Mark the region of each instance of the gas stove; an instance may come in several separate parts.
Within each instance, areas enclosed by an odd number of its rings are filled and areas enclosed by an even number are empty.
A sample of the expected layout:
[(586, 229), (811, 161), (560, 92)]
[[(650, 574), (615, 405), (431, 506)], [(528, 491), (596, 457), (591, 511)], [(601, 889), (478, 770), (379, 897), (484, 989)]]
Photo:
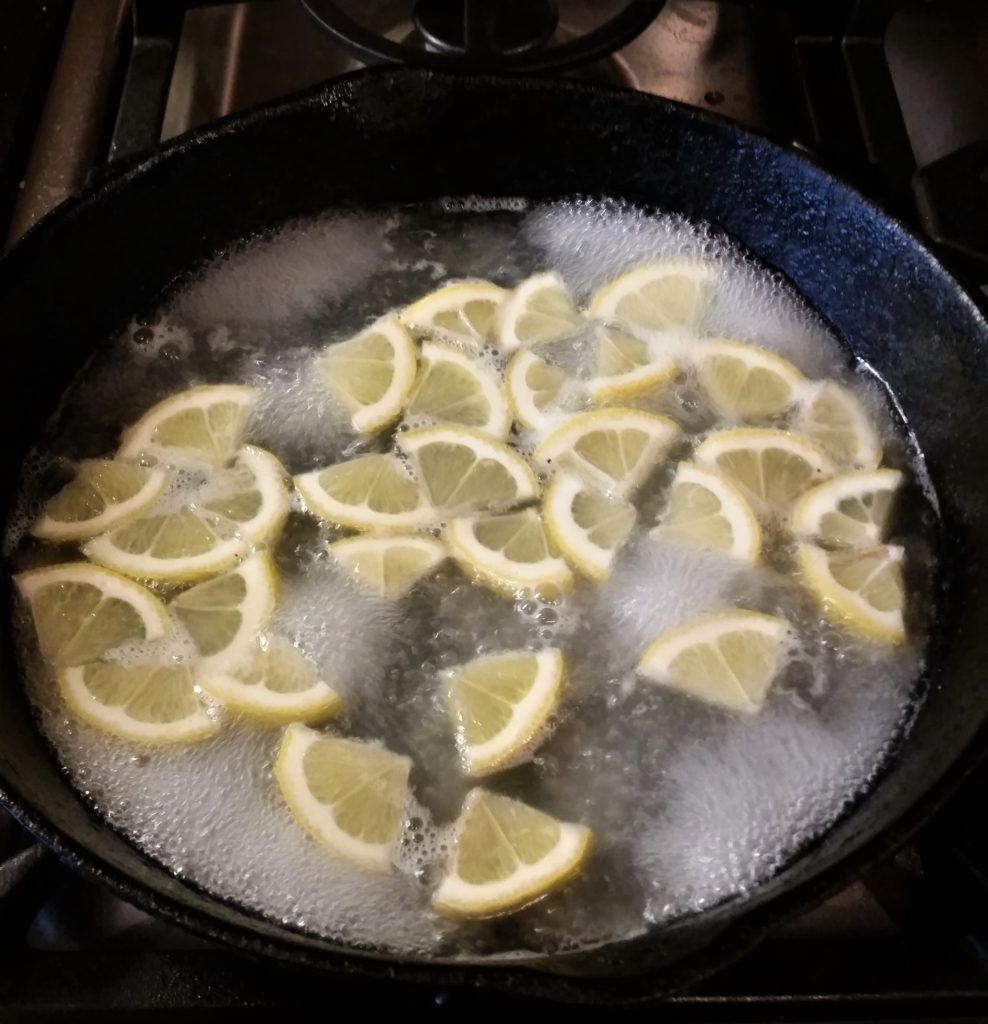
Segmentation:
[[(801, 152), (854, 185), (918, 233), (972, 287), (988, 282), (988, 7), (980, 0), (719, 0), (429, 3), (410, 0), (256, 0), (244, 3), (137, 0), (49, 0), (0, 11), (0, 236), (11, 242), (60, 201), (119, 161), (131, 161), (166, 139), (373, 62), (570, 76), (667, 97), (721, 114)], [(988, 774), (973, 778), (909, 847), (824, 904), (785, 926), (747, 956), (662, 1008), (669, 1021), (988, 1020), (988, 847), (980, 836)], [(455, 1012), (473, 1008), (478, 998), (468, 991), (390, 986), (314, 976), (274, 964), (252, 962), (148, 916), (63, 867), (0, 811), (0, 1020), (42, 1021), (114, 1012), (134, 1021), (157, 1015), (240, 1020), (351, 996), (369, 1007)], [(502, 1001), (486, 993), (485, 1007)]]

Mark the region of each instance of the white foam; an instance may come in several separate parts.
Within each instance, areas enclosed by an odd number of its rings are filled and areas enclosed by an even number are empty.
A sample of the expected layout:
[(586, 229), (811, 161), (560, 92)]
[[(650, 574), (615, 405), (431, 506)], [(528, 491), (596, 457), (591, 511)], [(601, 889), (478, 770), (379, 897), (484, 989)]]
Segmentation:
[(652, 821), (641, 821), (634, 854), (643, 878), (648, 880), (647, 914), (650, 920), (661, 920), (699, 910), (748, 891), (777, 872), (802, 845), (821, 833), (868, 784), (902, 721), (904, 707), (919, 667), (913, 655), (894, 659), (843, 658), (839, 667), (829, 665), (827, 700), (814, 707), (776, 695), (763, 712), (751, 718), (727, 718), (711, 723), (702, 743), (690, 741), (673, 744), (665, 766), (662, 808)]
[(381, 692), (405, 628), (402, 605), (378, 597), (353, 580), (321, 551), (310, 549), (307, 540), (304, 554), (295, 571), (283, 574), (281, 591), (271, 631), (288, 637), (319, 667), (322, 677), (341, 693), (351, 714), (357, 704), (375, 705), (383, 698)]
[(265, 327), (319, 312), (360, 286), (378, 269), (385, 254), (384, 241), (385, 219), (368, 216), (328, 216), (312, 221), (300, 222), (283, 227), (273, 235), (235, 247), (210, 266), (174, 299), (172, 314), (200, 329), (232, 324), (253, 327)]
[(349, 415), (329, 389), (323, 384), (314, 368), (315, 357), (310, 349), (293, 348), (250, 357), (242, 372), (246, 381), (259, 388), (259, 396), (252, 409), (248, 433), (251, 441), (275, 453), (290, 472), (298, 473), (329, 465), (357, 449), (359, 438), (351, 425)]
[(624, 203), (583, 201), (552, 204), (535, 210), (523, 224), (527, 239), (543, 254), (544, 265), (560, 269), (570, 287), (584, 300), (616, 274), (648, 261), (683, 259), (706, 260), (719, 271), (712, 302), (698, 329), (700, 335), (723, 336), (753, 342), (780, 353), (812, 377), (830, 374), (846, 357), (822, 322), (793, 293), (781, 276), (771, 273), (748, 258), (740, 258), (724, 239), (712, 235), (706, 227), (692, 225), (677, 216), (653, 216)]
[(446, 927), (429, 910), (426, 888), (409, 883), (407, 877), (370, 874), (333, 856), (298, 828), (278, 793), (270, 772), (280, 732), (229, 721), (215, 738), (190, 747), (136, 754), (80, 724), (59, 748), (64, 764), (101, 814), (135, 838), (138, 844), (172, 871), (220, 893), (235, 893), (238, 902), (290, 925), (360, 945), (425, 952), (433, 950)]

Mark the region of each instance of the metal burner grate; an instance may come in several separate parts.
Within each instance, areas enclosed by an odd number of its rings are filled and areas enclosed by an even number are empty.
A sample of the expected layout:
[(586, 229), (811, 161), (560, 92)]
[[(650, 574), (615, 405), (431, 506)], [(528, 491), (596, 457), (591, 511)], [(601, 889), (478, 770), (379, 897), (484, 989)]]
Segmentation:
[(305, 8), (344, 48), (368, 64), (404, 64), (438, 70), (532, 74), (566, 71), (590, 63), (619, 49), (640, 34), (660, 13), (665, 0), (628, 0), (592, 30), (574, 37), (562, 38), (555, 33), (560, 19), (557, 4), (551, 0), (417, 0), (404, 15), (414, 28), (399, 41), (372, 27), (348, 5), (332, 0), (300, 0)]

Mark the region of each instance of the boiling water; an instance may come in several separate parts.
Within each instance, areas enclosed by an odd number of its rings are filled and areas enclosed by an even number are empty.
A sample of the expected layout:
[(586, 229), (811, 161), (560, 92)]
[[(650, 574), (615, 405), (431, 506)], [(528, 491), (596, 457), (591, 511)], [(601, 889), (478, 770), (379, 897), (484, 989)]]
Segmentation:
[[(890, 653), (852, 640), (826, 625), (799, 587), (772, 569), (743, 566), (720, 554), (654, 542), (643, 535), (668, 486), (669, 472), (659, 474), (641, 496), (639, 526), (604, 585), (579, 590), (559, 607), (528, 599), (511, 604), (445, 568), (398, 604), (372, 597), (341, 574), (324, 552), (332, 530), (294, 512), (276, 551), (284, 589), (272, 631), (290, 636), (340, 686), (346, 711), (336, 726), (345, 735), (373, 738), (412, 758), (415, 799), (391, 876), (367, 875), (330, 856), (296, 826), (277, 793), (270, 770), (281, 732), (227, 719), (217, 737), (191, 746), (147, 752), (119, 743), (66, 716), (22, 622), (24, 672), (41, 724), (72, 781), (107, 820), (167, 868), (215, 894), (289, 925), (349, 943), (404, 953), (451, 956), (573, 949), (627, 937), (750, 891), (778, 871), (866, 790), (915, 708), (922, 647), (920, 622), (909, 645)], [(581, 300), (612, 276), (646, 259), (697, 256), (717, 264), (722, 280), (699, 332), (759, 343), (784, 355), (811, 377), (837, 377), (855, 387), (883, 431), (888, 462), (906, 466), (910, 450), (881, 389), (783, 282), (705, 230), (615, 204), (576, 202), (530, 208), (523, 203), (457, 202), (375, 216), (330, 215), (239, 246), (199, 273), (151, 315), (139, 316), (80, 373), (26, 467), (20, 499), (5, 544), (19, 568), (76, 556), (24, 538), (44, 499), (66, 479), (69, 461), (112, 452), (121, 429), (161, 397), (195, 383), (247, 382), (262, 389), (247, 439), (272, 450), (294, 474), (376, 447), (351, 433), (346, 416), (310, 373), (315, 353), (450, 277), (482, 277), (510, 286), (536, 270), (557, 268)], [(489, 651), (560, 645), (571, 668), (566, 699), (549, 738), (525, 764), (484, 781), (491, 787), (594, 830), (595, 851), (583, 876), (562, 892), (504, 921), (456, 925), (433, 914), (428, 898), (448, 843), (447, 830), (467, 789), (436, 683), (439, 671)], [(691, 616), (727, 603), (785, 615), (794, 625), (801, 643), (760, 714), (742, 718), (634, 680), (636, 657), (653, 636)], [(689, 429), (710, 428), (688, 389), (672, 389), (661, 406)], [(920, 578), (931, 568), (923, 531), (904, 517), (897, 536)]]

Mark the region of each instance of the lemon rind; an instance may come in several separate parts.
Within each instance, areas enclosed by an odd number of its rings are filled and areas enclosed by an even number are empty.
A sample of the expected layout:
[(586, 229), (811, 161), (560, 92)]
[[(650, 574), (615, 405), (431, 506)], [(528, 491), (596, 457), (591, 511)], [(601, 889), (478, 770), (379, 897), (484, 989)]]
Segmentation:
[(271, 543), (280, 532), (287, 518), (290, 508), (287, 480), (287, 472), (278, 458), (267, 450), (251, 445), (244, 445), (238, 453), (237, 461), (247, 464), (262, 497), (261, 506), (255, 516), (246, 522), (234, 524), (239, 534), (252, 545)]
[[(858, 453), (845, 468), (849, 470), (872, 470), (878, 468), (882, 460), (883, 448), (878, 430), (859, 400), (850, 389), (831, 379), (826, 379), (805, 388), (794, 425), (798, 429), (803, 429), (809, 437), (813, 437), (812, 429), (806, 431), (805, 424), (814, 422), (808, 418), (808, 411), (814, 402), (824, 390), (836, 391), (840, 396), (845, 409), (849, 411), (856, 425), (855, 430), (858, 441)], [(822, 449), (827, 450), (823, 441), (817, 443)], [(840, 463), (834, 456), (835, 462)]]
[(296, 721), (311, 724), (322, 723), (335, 716), (342, 708), (342, 699), (339, 693), (322, 680), (306, 690), (292, 693), (277, 693), (258, 683), (249, 684), (228, 673), (217, 673), (202, 676), (198, 682), (208, 696), (231, 711), (264, 724), (286, 725)]
[(165, 605), (155, 594), (129, 577), (104, 567), (82, 562), (60, 564), (26, 571), (14, 577), (18, 590), (32, 607), (35, 596), (42, 587), (61, 582), (81, 582), (97, 586), (106, 596), (124, 601), (137, 611), (145, 628), (145, 639), (152, 640), (170, 633), (173, 627)]
[[(366, 590), (386, 600), (398, 600), (413, 589), (415, 585), (438, 567), (450, 555), (447, 546), (437, 538), (426, 535), (404, 534), (391, 534), (380, 536), (365, 534), (359, 536), (343, 538), (328, 545), (327, 549), (330, 555), (354, 582)], [(373, 551), (382, 547), (394, 547), (398, 546), (415, 548), (429, 556), (429, 560), (416, 577), (412, 579), (399, 591), (383, 592), (375, 586), (371, 586), (349, 562), (340, 557), (340, 552), (349, 553), (355, 550)]]
[[(713, 267), (701, 260), (687, 259), (674, 259), (663, 261), (656, 261), (635, 267), (617, 276), (605, 284), (594, 294), (588, 309), (588, 316), (600, 319), (620, 319), (615, 311), (618, 302), (631, 291), (638, 290), (645, 284), (658, 278), (675, 274), (693, 277), (707, 292), (717, 276)], [(688, 331), (694, 329), (702, 316), (702, 309), (692, 324), (676, 325), (674, 329)], [(636, 324), (635, 329), (650, 333), (652, 329)], [(664, 329), (655, 328), (655, 333), (664, 333)]]
[(675, 379), (679, 370), (678, 360), (670, 355), (651, 361), (623, 374), (595, 377), (587, 385), (594, 404), (599, 406), (638, 398), (657, 390)]
[(556, 428), (567, 418), (568, 414), (563, 409), (539, 410), (532, 400), (531, 396), (533, 392), (527, 382), (527, 374), (532, 362), (536, 361), (547, 362), (529, 348), (520, 348), (514, 353), (505, 370), (504, 377), (505, 385), (514, 420), (522, 427), (530, 431), (544, 434)]
[[(496, 461), (507, 471), (514, 481), (517, 489), (516, 495), (508, 505), (497, 505), (498, 509), (511, 507), (536, 498), (539, 493), (539, 484), (535, 473), (523, 457), (504, 443), (471, 428), (457, 426), (438, 425), (406, 431), (397, 438), (398, 447), (414, 462), (418, 477), (427, 491), (427, 485), (422, 478), (418, 457), (419, 450), (430, 443), (457, 444), (470, 448), (476, 454), (481, 451), (480, 457)], [(474, 443), (464, 445), (464, 438), (468, 438)], [(443, 511), (455, 512), (460, 506)]]
[[(810, 540), (819, 538), (822, 517), (831, 512), (835, 512), (839, 502), (845, 499), (879, 491), (895, 492), (905, 478), (900, 470), (886, 468), (874, 470), (854, 470), (842, 473), (812, 488), (799, 497), (793, 507), (790, 519), (792, 531), (798, 537)], [(862, 524), (862, 543), (867, 546), (874, 546), (882, 543), (885, 524), (872, 523)]]
[(74, 666), (58, 671), (59, 691), (67, 707), (74, 716), (89, 725), (122, 740), (152, 746), (160, 746), (204, 740), (217, 733), (220, 726), (202, 706), (185, 718), (169, 723), (142, 722), (127, 715), (121, 707), (109, 707), (96, 700), (84, 683), (85, 666)]
[(405, 325), (393, 314), (388, 314), (341, 344), (357, 341), (371, 334), (383, 335), (389, 342), (392, 350), (392, 377), (388, 387), (377, 401), (367, 404), (356, 403), (335, 384), (333, 373), (321, 365), (322, 359), (333, 351), (332, 346), (316, 360), (317, 370), (324, 385), (336, 395), (349, 412), (351, 424), (354, 430), (363, 435), (377, 433), (391, 426), (399, 417), (414, 383), (417, 370), (417, 348)]
[(466, 280), (449, 282), (406, 307), (398, 315), (399, 320), (411, 330), (418, 334), (442, 338), (477, 349), (486, 341), (470, 331), (454, 331), (436, 326), (433, 319), (436, 313), (461, 309), (465, 302), (477, 299), (491, 301), (496, 307), (495, 322), (492, 329), (493, 341), (498, 333), (498, 316), (509, 291), (491, 282), (478, 280)]
[[(827, 552), (811, 544), (801, 543), (796, 550), (797, 563), (806, 586), (830, 621), (863, 639), (886, 645), (896, 645), (905, 641), (906, 634), (902, 610), (890, 612), (881, 612), (855, 593), (841, 586), (831, 575), (827, 561)], [(889, 544), (888, 549), (901, 559), (903, 549)]]
[(534, 592), (550, 597), (567, 592), (573, 588), (575, 581), (571, 568), (564, 558), (552, 555), (538, 563), (516, 562), (505, 557), (501, 552), (490, 549), (478, 542), (471, 527), (479, 516), (451, 518), (446, 524), (443, 535), (455, 560), (465, 574), (483, 583), (501, 595), (511, 597)]
[(320, 486), (318, 476), (331, 466), (321, 468), (293, 477), (294, 486), (304, 502), (308, 512), (325, 522), (360, 531), (378, 531), (397, 532), (426, 528), (435, 524), (438, 514), (430, 504), (424, 492), (420, 492), (420, 503), (418, 507), (397, 513), (380, 512), (369, 508), (366, 503), (352, 504), (340, 501)]
[[(558, 706), (564, 681), (565, 663), (562, 652), (554, 647), (535, 652), (536, 662), (536, 673), (530, 688), (521, 701), (513, 705), (510, 720), (500, 731), (481, 744), (468, 745), (463, 738), (461, 728), (457, 725), (457, 741), (467, 773), (475, 777), (482, 777), (512, 766), (532, 748), (533, 744), (544, 731), (549, 717)], [(447, 684), (447, 700), (454, 713), (456, 704), (452, 691), (453, 682), (451, 677)], [(498, 659), (505, 654), (487, 656)]]
[[(549, 344), (566, 338), (571, 331), (562, 330), (556, 335), (529, 342), (521, 341), (513, 327), (519, 316), (526, 311), (529, 297), (533, 292), (554, 286), (572, 300), (561, 275), (556, 271), (547, 271), (531, 275), (509, 292), (500, 309), (498, 340), (499, 346), (502, 351), (511, 353), (542, 344)], [(579, 312), (573, 302), (576, 319), (572, 329), (575, 330), (581, 319)]]
[(713, 705), (747, 713), (757, 712), (764, 705), (764, 697), (757, 701), (737, 682), (728, 699), (716, 701), (703, 697), (691, 691), (682, 690), (667, 677), (673, 660), (686, 649), (702, 644), (713, 644), (721, 637), (733, 632), (759, 632), (777, 642), (780, 653), (787, 637), (791, 635), (791, 627), (788, 621), (781, 617), (744, 609), (728, 608), (695, 616), (677, 626), (663, 632), (650, 643), (639, 660), (638, 673), (650, 682), (684, 693), (693, 698)]
[[(128, 499), (107, 506), (103, 512), (87, 520), (69, 521), (57, 520), (45, 513), (32, 525), (30, 533), (40, 539), (55, 542), (69, 542), (86, 540), (137, 518), (154, 504), (164, 491), (169, 481), (168, 473), (159, 468), (146, 468), (147, 477), (143, 486)], [(93, 461), (110, 461), (106, 460), (88, 460)]]
[(699, 341), (694, 351), (693, 361), (705, 393), (710, 401), (721, 416), (741, 422), (748, 422), (737, 410), (717, 402), (709, 383), (709, 377), (705, 367), (709, 360), (720, 355), (732, 356), (746, 363), (749, 369), (766, 369), (772, 371), (789, 386), (789, 399), (783, 406), (765, 413), (765, 418), (780, 415), (799, 402), (808, 382), (805, 377), (795, 365), (777, 353), (758, 345), (726, 338), (712, 338)]
[[(749, 564), (756, 564), (760, 558), (762, 547), (762, 531), (757, 518), (740, 487), (717, 470), (683, 461), (678, 467), (671, 485), (672, 489), (680, 482), (692, 483), (709, 489), (721, 503), (721, 514), (731, 522), (734, 543), (729, 551), (708, 545), (696, 545), (708, 550), (715, 550), (739, 559)], [(671, 543), (689, 543), (678, 538), (666, 536), (661, 520), (649, 533), (653, 537)], [(733, 510), (737, 515), (727, 515), (725, 509)]]
[[(821, 447), (809, 437), (791, 430), (762, 427), (740, 427), (719, 430), (709, 435), (694, 451), (694, 461), (704, 468), (710, 468), (718, 472), (723, 472), (715, 459), (724, 452), (741, 449), (762, 452), (774, 447), (784, 449), (803, 458), (819, 476), (818, 480), (808, 486), (806, 491), (836, 474), (837, 466)], [(741, 488), (761, 507), (772, 507), (761, 497), (725, 473), (733, 484)]]
[(572, 450), (577, 440), (599, 427), (610, 429), (627, 428), (641, 430), (650, 435), (652, 443), (636, 465), (635, 472), (620, 482), (578, 457), (569, 461), (576, 464), (564, 467), (611, 493), (617, 493), (625, 499), (641, 484), (682, 436), (681, 428), (673, 419), (662, 415), (626, 407), (608, 407), (582, 412), (570, 417), (538, 444), (531, 458), (547, 472), (557, 472), (560, 467), (560, 459)]
[[(209, 656), (198, 656), (196, 660), (196, 673), (198, 678), (221, 673), (243, 656), (245, 648), (256, 640), (257, 636), (266, 628), (274, 612), (278, 590), (278, 576), (272, 560), (267, 553), (255, 553), (227, 574), (237, 573), (245, 580), (246, 592), (243, 602), (236, 606), (241, 615), (241, 624), (235, 636), (225, 648)], [(172, 599), (171, 606), (180, 601), (187, 590)]]
[[(587, 536), (587, 532), (574, 521), (571, 514), (573, 500), (580, 491), (593, 486), (574, 473), (560, 472), (555, 475), (546, 489), (543, 501), (543, 523), (550, 538), (573, 568), (593, 580), (602, 581), (608, 577), (618, 551), (631, 532), (633, 525), (615, 548), (609, 550), (592, 543)], [(572, 525), (572, 530), (580, 535), (582, 542), (575, 542), (568, 531), (560, 527), (563, 523)], [(632, 508), (631, 503), (623, 503)]]
[(190, 450), (159, 445), (151, 440), (152, 432), (162, 420), (185, 408), (203, 408), (216, 403), (232, 401), (242, 406), (242, 420), (239, 433), (226, 457), (231, 457), (240, 446), (250, 409), (260, 393), (258, 389), (247, 385), (222, 384), (196, 386), (167, 397), (155, 405), (123, 433), (116, 456), (135, 458), (142, 456), (162, 457), (162, 462), (177, 457), (179, 461), (190, 459), (212, 463), (210, 459), (192, 454)]
[[(512, 414), (509, 400), (499, 377), (460, 348), (444, 342), (426, 339), (421, 346), (421, 367), (416, 378), (416, 386), (428, 366), (440, 362), (447, 362), (456, 365), (472, 376), (490, 409), (488, 420), (485, 424), (471, 427), (503, 442), (511, 429)], [(425, 414), (434, 425), (457, 422), (449, 420)], [(416, 394), (414, 385), (405, 404), (410, 405)]]
[(448, 869), (432, 897), (432, 905), (438, 912), (451, 917), (493, 917), (520, 909), (561, 888), (582, 870), (592, 846), (592, 832), (584, 826), (567, 822), (558, 822), (560, 840), (548, 855), (536, 863), (521, 867), (506, 879), (478, 884), (466, 882), (455, 873), (456, 842), (468, 813), (483, 791), (476, 789), (467, 794), (458, 822)]
[[(359, 867), (383, 873), (391, 870), (394, 848), (401, 831), (400, 823), (391, 839), (380, 844), (368, 843), (354, 837), (339, 827), (329, 805), (323, 804), (312, 796), (305, 779), (303, 759), (308, 747), (322, 738), (321, 734), (297, 722), (286, 727), (276, 759), (273, 772), (284, 800), (295, 819), (315, 840), (333, 853)], [(406, 798), (407, 794), (407, 774), (411, 771), (412, 763), (409, 758), (393, 754), (406, 765)]]
[(236, 536), (225, 539), (202, 555), (164, 559), (142, 554), (134, 554), (120, 549), (112, 542), (112, 532), (94, 538), (83, 545), (82, 550), (86, 557), (98, 564), (137, 579), (146, 579), (167, 582), (196, 582), (221, 573), (233, 567), (249, 553), (249, 543), (244, 539)]

